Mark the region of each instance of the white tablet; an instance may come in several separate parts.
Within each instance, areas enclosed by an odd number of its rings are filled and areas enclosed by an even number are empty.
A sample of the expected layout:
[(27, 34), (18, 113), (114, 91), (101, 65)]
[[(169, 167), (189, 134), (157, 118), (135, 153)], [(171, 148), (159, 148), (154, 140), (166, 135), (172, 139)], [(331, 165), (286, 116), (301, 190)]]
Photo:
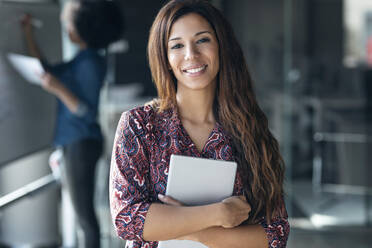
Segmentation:
[[(177, 155), (171, 155), (170, 162), (170, 167), (167, 184), (166, 194), (187, 205), (204, 205), (219, 202), (231, 196), (233, 192), (237, 166), (236, 162), (183, 156)], [(170, 240), (168, 241), (160, 241), (158, 247), (159, 248), (206, 248), (203, 244), (197, 242), (189, 241)]]

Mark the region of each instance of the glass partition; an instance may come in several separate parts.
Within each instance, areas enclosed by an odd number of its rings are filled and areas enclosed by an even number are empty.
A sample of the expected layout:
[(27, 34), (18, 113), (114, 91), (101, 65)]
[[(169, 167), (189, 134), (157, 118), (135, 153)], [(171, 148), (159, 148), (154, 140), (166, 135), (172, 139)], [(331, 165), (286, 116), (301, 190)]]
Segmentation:
[(281, 127), (280, 143), (287, 167), (287, 188), (290, 214), (293, 226), (320, 230), (331, 227), (366, 227), (371, 225), (371, 183), (370, 154), (371, 148), (370, 113), (372, 74), (372, 2), (363, 0), (321, 0), (301, 1), (283, 0), (283, 88), (277, 93), (282, 94)]

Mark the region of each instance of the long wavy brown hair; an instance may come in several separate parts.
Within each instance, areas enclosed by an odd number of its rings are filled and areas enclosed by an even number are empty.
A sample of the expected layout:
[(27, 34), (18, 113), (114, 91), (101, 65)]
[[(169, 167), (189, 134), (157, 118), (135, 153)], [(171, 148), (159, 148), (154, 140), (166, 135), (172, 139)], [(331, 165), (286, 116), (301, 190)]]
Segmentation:
[(238, 167), (243, 179), (244, 187), (247, 199), (252, 208), (249, 221), (255, 222), (265, 215), (268, 221), (280, 213), (278, 207), (283, 199), (284, 163), (279, 151), (278, 143), (269, 130), (267, 118), (258, 105), (252, 85), (252, 80), (247, 67), (242, 50), (236, 39), (231, 26), (217, 9), (207, 1), (199, 0), (171, 0), (159, 12), (151, 28), (148, 45), (148, 57), (153, 79), (157, 88), (159, 100), (159, 112), (176, 105), (176, 79), (170, 71), (167, 56), (167, 46), (171, 28), (174, 22), (184, 15), (191, 13), (199, 14), (206, 19), (214, 30), (219, 46), (220, 70), (218, 74), (214, 105), (215, 117), (231, 137), (233, 145), (235, 158), (238, 163)]

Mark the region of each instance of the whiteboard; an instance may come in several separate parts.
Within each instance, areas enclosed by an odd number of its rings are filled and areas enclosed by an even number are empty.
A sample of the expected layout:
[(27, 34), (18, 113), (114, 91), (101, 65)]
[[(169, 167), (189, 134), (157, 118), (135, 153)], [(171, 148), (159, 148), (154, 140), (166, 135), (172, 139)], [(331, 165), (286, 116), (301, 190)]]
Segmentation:
[(56, 101), (55, 97), (46, 92), (38, 86), (27, 83), (11, 66), (5, 56), (9, 53), (27, 54), (26, 45), (20, 27), (19, 20), (23, 13), (28, 13), (40, 20), (43, 26), (34, 29), (35, 38), (39, 45), (41, 51), (50, 62), (56, 62), (61, 60), (61, 29), (59, 19), (59, 15), (60, 9), (58, 3), (54, 2), (42, 3), (20, 3), (4, 2), (0, 0), (0, 166), (5, 165), (6, 163), (49, 146), (52, 142), (55, 118), (56, 106)]

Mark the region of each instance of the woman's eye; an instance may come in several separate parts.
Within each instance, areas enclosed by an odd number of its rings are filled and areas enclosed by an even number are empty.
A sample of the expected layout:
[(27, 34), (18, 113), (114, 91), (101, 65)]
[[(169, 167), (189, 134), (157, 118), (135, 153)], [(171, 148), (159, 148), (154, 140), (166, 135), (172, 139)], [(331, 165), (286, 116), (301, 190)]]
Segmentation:
[(172, 46), (171, 45), (171, 49), (178, 49), (183, 47), (183, 45), (181, 44), (176, 44)]
[(211, 40), (208, 38), (203, 38), (199, 40), (198, 39), (197, 43), (203, 43), (208, 42)]

